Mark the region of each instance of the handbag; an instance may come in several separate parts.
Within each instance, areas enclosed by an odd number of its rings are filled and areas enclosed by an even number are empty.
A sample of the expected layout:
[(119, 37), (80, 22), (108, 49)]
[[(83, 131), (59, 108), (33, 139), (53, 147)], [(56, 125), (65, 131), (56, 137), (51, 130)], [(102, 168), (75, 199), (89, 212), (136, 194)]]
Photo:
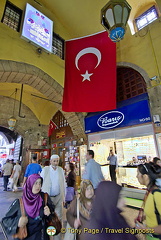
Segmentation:
[(8, 186), (7, 187), (11, 189), (13, 188), (13, 178), (9, 178)]
[(73, 187), (66, 187), (66, 193), (65, 202), (71, 202), (72, 201), (74, 197), (75, 191)]
[[(46, 219), (46, 223), (48, 227), (51, 226), (55, 227), (56, 231), (56, 234), (54, 235), (57, 235), (61, 232), (62, 224), (56, 213), (55, 212), (53, 213), (47, 218)], [(47, 205), (47, 200), (48, 194), (46, 193), (44, 193), (44, 201), (46, 207)]]
[[(22, 240), (23, 239), (27, 237), (27, 229), (26, 225), (22, 227), (18, 227), (18, 230), (16, 234), (12, 235), (13, 237), (14, 238), (18, 238)], [(25, 213), (23, 202), (21, 197), (19, 200), (20, 204), (21, 214), (23, 217), (26, 216)]]
[[(63, 240), (76, 240), (76, 233), (75, 228), (74, 230), (67, 221), (67, 224), (65, 234)], [(77, 197), (77, 219), (79, 219), (79, 201)], [(73, 230), (72, 232), (72, 228)]]

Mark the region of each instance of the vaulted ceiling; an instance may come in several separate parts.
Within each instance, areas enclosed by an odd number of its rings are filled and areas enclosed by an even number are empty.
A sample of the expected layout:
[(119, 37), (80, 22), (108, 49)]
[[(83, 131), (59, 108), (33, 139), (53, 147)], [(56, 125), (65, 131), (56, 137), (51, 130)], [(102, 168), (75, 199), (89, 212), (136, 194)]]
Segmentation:
[[(83, 0), (79, 1), (75, 0), (67, 0), (69, 1), (61, 0), (35, 0), (46, 7), (46, 8), (51, 10), (56, 17), (61, 23), (68, 32), (71, 38), (75, 38), (80, 37), (98, 32), (105, 30), (100, 23), (100, 11), (105, 5), (108, 1), (106, 0)], [(38, 95), (39, 97), (45, 97), (37, 91), (30, 87), (25, 86), (24, 94), (23, 103), (31, 109), (37, 118), (39, 118), (40, 122), (47, 123), (49, 120), (45, 121), (42, 116), (42, 109), (48, 109), (50, 113), (54, 114), (57, 111), (56, 108), (52, 102), (48, 102), (40, 98), (33, 97), (32, 94)], [(129, 21), (133, 23), (133, 19), (144, 11), (149, 7), (157, 2), (154, 0), (128, 0), (128, 2), (132, 8)], [(14, 84), (0, 83), (0, 95), (14, 98), (13, 91), (14, 93), (15, 88), (19, 89), (17, 95), (17, 100), (19, 99), (20, 89), (20, 84)]]
[[(107, 4), (108, 0), (80, 0), (82, 1), (70, 0), (67, 1), (63, 0), (39, 0), (37, 1), (41, 3), (44, 5), (48, 8), (52, 10), (54, 14), (57, 18), (63, 25), (73, 37), (79, 37), (95, 33), (104, 30), (103, 26), (100, 23), (100, 12), (103, 7)], [(156, 0), (127, 0), (127, 1), (130, 5), (132, 8), (129, 20), (132, 21), (135, 17), (139, 15), (143, 12), (150, 6), (156, 4)]]

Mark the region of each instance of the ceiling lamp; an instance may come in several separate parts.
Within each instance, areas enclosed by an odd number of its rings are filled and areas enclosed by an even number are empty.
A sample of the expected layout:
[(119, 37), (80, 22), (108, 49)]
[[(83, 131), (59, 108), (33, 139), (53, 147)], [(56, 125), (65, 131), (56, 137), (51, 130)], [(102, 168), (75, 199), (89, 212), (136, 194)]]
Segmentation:
[(118, 42), (123, 39), (125, 33), (126, 27), (127, 22), (130, 14), (131, 8), (131, 7), (126, 0), (110, 0), (101, 10), (101, 23), (108, 32), (109, 32), (109, 36), (112, 41), (117, 42)]
[(14, 117), (10, 117), (8, 121), (9, 129), (13, 131), (17, 121)]

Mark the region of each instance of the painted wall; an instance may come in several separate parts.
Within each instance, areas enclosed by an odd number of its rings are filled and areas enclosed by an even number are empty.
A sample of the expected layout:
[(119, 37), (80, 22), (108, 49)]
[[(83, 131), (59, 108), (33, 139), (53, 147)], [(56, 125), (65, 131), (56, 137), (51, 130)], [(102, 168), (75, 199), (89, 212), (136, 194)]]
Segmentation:
[(117, 62), (129, 62), (137, 65), (146, 71), (149, 76), (149, 78), (151, 78), (156, 75), (160, 75), (159, 66), (161, 66), (161, 52), (160, 48), (161, 34), (161, 25), (160, 18), (138, 32), (134, 35), (131, 35), (130, 29), (128, 28), (125, 34), (125, 35), (124, 39), (117, 44)]
[[(146, 82), (147, 86), (147, 91), (148, 91), (151, 110), (151, 115), (158, 115), (159, 113), (161, 119), (161, 50), (160, 46), (161, 40), (161, 17), (155, 21), (135, 34), (136, 35), (132, 35), (129, 28), (127, 28), (124, 39), (117, 44), (117, 62), (120, 67), (122, 63), (127, 63), (128, 66), (133, 67), (133, 64), (138, 67), (140, 73), (144, 78)], [(161, 132), (161, 127), (155, 126), (155, 132)], [(155, 76), (157, 76), (156, 80), (151, 80), (149, 79)], [(145, 75), (147, 75), (145, 79)]]
[[(39, 48), (31, 44), (21, 38), (21, 31), (17, 32), (13, 30), (4, 24), (0, 22), (0, 41), (1, 45), (0, 50), (0, 59), (7, 60), (11, 60), (21, 62), (28, 63), (35, 66), (39, 68), (48, 74), (63, 86), (64, 84), (64, 61), (57, 56), (53, 54), (49, 54), (43, 51), (42, 54), (38, 54), (36, 50)], [(67, 32), (64, 28), (59, 22), (53, 14), (53, 13), (43, 7), (41, 7), (33, 1), (27, 1), (27, 2), (40, 11), (54, 22), (53, 28), (55, 33), (59, 34), (64, 39), (70, 38)], [(11, 2), (24, 11), (26, 5), (26, 1), (13, 0)], [(2, 0), (0, 2), (0, 20), (2, 19), (6, 1)]]

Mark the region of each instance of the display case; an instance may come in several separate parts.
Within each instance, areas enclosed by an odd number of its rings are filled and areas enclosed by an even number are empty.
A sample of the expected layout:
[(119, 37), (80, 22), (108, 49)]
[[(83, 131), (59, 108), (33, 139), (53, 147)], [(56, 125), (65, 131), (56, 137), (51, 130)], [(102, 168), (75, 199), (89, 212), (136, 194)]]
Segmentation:
[(76, 176), (80, 176), (80, 161), (79, 150), (79, 146), (77, 146), (71, 145), (73, 146), (69, 146), (68, 151), (66, 151), (65, 156), (65, 164), (66, 162), (70, 162), (74, 163), (75, 167), (75, 170)]
[(124, 186), (133, 188), (142, 189), (146, 189), (146, 186), (140, 184), (136, 176), (137, 176), (137, 166), (122, 166), (121, 168), (121, 165), (118, 169), (118, 178), (119, 184), (120, 182), (122, 186)]
[[(117, 176), (117, 183), (120, 185), (124, 186), (124, 187), (140, 189), (146, 189), (146, 187), (145, 186), (140, 184), (138, 181), (137, 176), (136, 178), (137, 172), (137, 166), (119, 166), (116, 174)], [(109, 170), (109, 164), (103, 164), (105, 165), (101, 165), (101, 169), (105, 180), (111, 180)]]

